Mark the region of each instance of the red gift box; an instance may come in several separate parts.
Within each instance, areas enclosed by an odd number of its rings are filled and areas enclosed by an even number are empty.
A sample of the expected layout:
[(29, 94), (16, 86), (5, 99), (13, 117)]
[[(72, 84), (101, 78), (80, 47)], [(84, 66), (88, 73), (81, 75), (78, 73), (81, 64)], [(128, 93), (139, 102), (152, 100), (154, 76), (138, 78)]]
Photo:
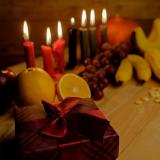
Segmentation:
[[(114, 160), (118, 157), (119, 145), (119, 137), (109, 123), (104, 117), (97, 107), (91, 99), (77, 99), (74, 101), (72, 97), (68, 99), (63, 101), (58, 107), (59, 109), (53, 108), (55, 109), (46, 108), (47, 103), (44, 103), (44, 108), (41, 106), (33, 106), (18, 108), (16, 110), (16, 136), (19, 148), (21, 160)], [(63, 136), (56, 136), (57, 133)], [(64, 111), (60, 111), (60, 106), (61, 108)], [(61, 122), (64, 120), (65, 123)], [(56, 126), (54, 122), (55, 122), (56, 120)], [(57, 132), (54, 131), (57, 130)]]

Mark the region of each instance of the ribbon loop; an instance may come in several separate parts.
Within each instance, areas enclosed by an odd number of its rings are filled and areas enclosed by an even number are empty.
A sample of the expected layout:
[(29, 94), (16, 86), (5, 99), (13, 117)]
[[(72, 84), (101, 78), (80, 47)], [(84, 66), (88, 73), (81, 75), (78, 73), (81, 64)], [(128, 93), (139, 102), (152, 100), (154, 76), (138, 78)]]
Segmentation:
[(94, 102), (90, 99), (83, 99), (75, 97), (69, 97), (71, 98), (67, 98), (57, 105), (54, 105), (44, 101), (42, 101), (42, 103), (47, 114), (48, 120), (48, 124), (43, 127), (41, 131), (42, 134), (47, 136), (59, 138), (63, 138), (66, 134), (68, 129), (74, 129), (84, 135), (90, 138), (101, 139), (102, 139), (109, 122), (108, 122), (104, 116), (98, 109)]
[(61, 113), (60, 109), (57, 109), (59, 108), (45, 101), (42, 101), (42, 103), (44, 107), (45, 111), (47, 114), (48, 118), (54, 118), (58, 117)]

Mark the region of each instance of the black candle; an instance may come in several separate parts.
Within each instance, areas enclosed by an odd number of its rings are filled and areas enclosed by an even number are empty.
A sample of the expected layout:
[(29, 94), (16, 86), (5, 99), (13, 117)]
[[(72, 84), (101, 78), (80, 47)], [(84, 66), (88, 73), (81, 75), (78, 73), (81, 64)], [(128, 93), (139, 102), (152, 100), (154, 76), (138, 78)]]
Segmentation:
[(85, 59), (87, 59), (89, 56), (89, 49), (88, 34), (88, 29), (86, 27), (86, 19), (87, 21), (86, 16), (86, 11), (84, 10), (83, 9), (82, 14), (81, 27), (79, 28), (80, 34), (80, 40), (81, 54), (81, 63), (84, 63)]
[(96, 34), (95, 19), (95, 13), (93, 9), (92, 9), (90, 13), (90, 25), (91, 25), (89, 29), (89, 37), (90, 51), (90, 58), (94, 59), (93, 58), (95, 57), (97, 49), (97, 45), (96, 36), (97, 38)]
[(69, 48), (69, 55), (68, 64), (68, 68), (70, 68), (70, 69), (75, 67), (77, 63), (77, 28), (75, 26), (75, 20), (72, 16), (71, 21), (71, 28), (69, 30), (69, 38), (68, 42)]
[(102, 23), (100, 27), (101, 31), (101, 43), (103, 43), (107, 42), (107, 29), (106, 25), (107, 19), (107, 13), (106, 9), (103, 9), (102, 12)]

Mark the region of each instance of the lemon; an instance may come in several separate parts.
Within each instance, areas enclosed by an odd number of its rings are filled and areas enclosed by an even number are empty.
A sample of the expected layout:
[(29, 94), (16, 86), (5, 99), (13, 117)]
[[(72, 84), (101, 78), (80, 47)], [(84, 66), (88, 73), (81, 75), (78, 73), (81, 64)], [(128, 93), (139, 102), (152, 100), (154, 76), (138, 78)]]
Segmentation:
[(57, 87), (58, 91), (58, 96), (62, 99), (64, 99), (68, 97), (75, 97), (86, 98), (90, 98), (91, 96), (90, 88), (89, 88), (88, 84), (84, 79), (77, 75), (73, 73), (67, 73), (63, 75), (58, 83)]

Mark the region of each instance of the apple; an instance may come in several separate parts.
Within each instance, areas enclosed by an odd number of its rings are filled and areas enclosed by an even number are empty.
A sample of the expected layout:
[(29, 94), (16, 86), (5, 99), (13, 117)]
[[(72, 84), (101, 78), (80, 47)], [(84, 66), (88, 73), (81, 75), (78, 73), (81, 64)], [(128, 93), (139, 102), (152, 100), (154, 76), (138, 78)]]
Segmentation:
[(45, 101), (52, 103), (54, 101), (55, 97), (55, 83), (48, 73), (42, 69), (37, 67), (31, 67), (33, 68), (28, 68), (18, 74), (16, 81), (15, 93), (16, 97), (15, 96), (15, 101), (18, 106), (23, 106), (32, 105), (41, 104), (42, 100)]
[(4, 113), (10, 106), (11, 108), (13, 97), (14, 97), (13, 94), (14, 83), (16, 76), (12, 71), (6, 70), (1, 70), (0, 73), (0, 114)]
[[(130, 41), (131, 35), (135, 28), (139, 26), (139, 25), (136, 21), (129, 19), (125, 18), (121, 16), (115, 15), (117, 16), (110, 17), (108, 20), (106, 25), (107, 29), (107, 39), (109, 43), (115, 45), (113, 44), (118, 44), (122, 42)], [(100, 37), (101, 37), (100, 26), (97, 31), (98, 31), (97, 37), (98, 39), (99, 44), (101, 42)]]

